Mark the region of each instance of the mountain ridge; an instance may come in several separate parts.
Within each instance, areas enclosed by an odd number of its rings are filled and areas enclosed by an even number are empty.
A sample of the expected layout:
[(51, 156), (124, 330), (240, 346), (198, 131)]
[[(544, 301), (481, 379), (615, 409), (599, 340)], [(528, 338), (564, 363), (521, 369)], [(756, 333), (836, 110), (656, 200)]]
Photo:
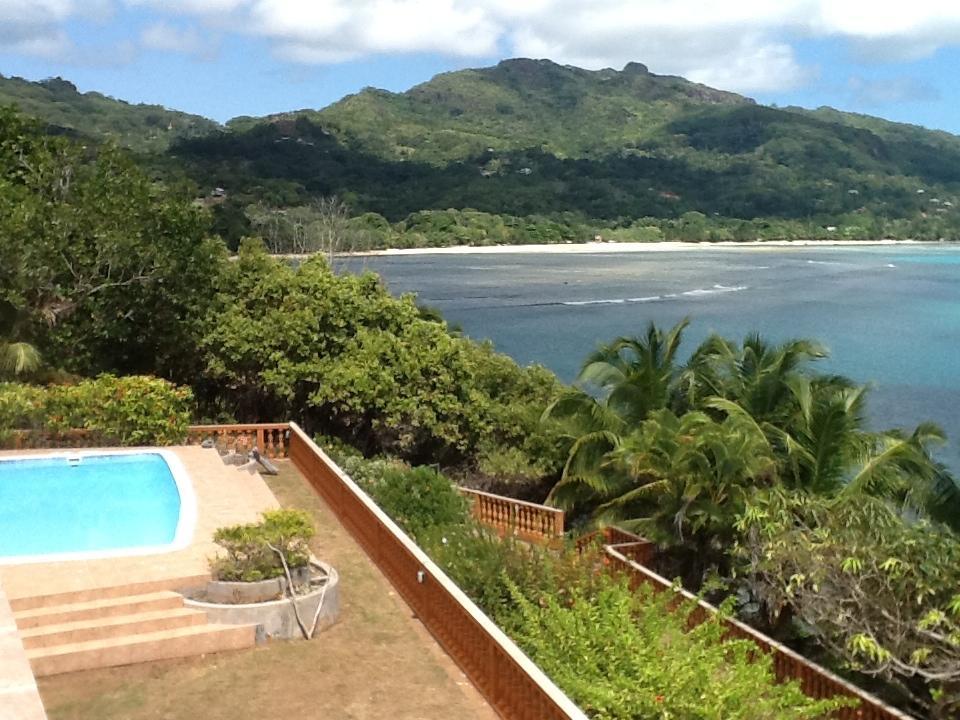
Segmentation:
[(960, 136), (831, 109), (776, 108), (674, 76), (656, 75), (637, 62), (620, 69), (587, 70), (544, 60), (517, 58), (493, 66), (442, 73), (401, 93), (367, 87), (319, 110), (305, 109), (256, 118), (243, 117), (168, 139), (170, 150), (155, 152), (150, 161), (169, 173), (189, 176), (201, 196), (218, 189), (214, 210), (220, 220), (229, 214), (232, 240), (250, 229), (251, 208), (305, 206), (322, 196), (339, 195), (355, 213), (377, 213), (392, 224), (420, 211), (462, 210), (514, 217), (513, 225), (547, 220), (578, 228), (575, 237), (591, 229), (674, 224), (695, 237), (705, 237), (704, 227), (723, 230), (705, 235), (714, 239), (747, 239), (792, 222), (790, 233), (818, 233), (835, 226), (851, 237), (956, 237), (960, 231)]

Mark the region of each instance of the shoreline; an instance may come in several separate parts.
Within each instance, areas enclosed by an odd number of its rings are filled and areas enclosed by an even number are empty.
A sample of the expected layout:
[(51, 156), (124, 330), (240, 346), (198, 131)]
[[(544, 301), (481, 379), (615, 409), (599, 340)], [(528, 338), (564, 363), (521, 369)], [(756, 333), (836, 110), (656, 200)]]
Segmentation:
[[(638, 242), (600, 242), (477, 246), (462, 245), (432, 248), (397, 248), (378, 250), (337, 253), (337, 257), (359, 257), (439, 255), (500, 254), (590, 254), (609, 253), (678, 252), (711, 249), (763, 248), (858, 247), (928, 246), (943, 247), (960, 247), (960, 243), (940, 241), (928, 241), (883, 239), (874, 241), (834, 240), (795, 240), (698, 242), (666, 241), (642, 243)], [(308, 257), (304, 256), (284, 255), (289, 258)]]

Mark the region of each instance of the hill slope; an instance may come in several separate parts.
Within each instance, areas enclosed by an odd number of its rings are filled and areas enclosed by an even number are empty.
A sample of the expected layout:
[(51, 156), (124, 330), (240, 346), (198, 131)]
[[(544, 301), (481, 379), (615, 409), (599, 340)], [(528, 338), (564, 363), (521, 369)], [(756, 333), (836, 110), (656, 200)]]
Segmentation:
[(58, 77), (38, 82), (27, 81), (21, 78), (0, 76), (0, 105), (15, 105), (24, 113), (40, 119), (53, 127), (97, 139), (111, 139), (122, 145), (137, 151), (163, 151), (175, 140), (209, 133), (219, 128), (218, 123), (199, 116), (166, 109), (160, 105), (132, 104), (94, 92), (80, 93), (73, 84)]
[(358, 211), (376, 211), (394, 222), (421, 209), (473, 208), (491, 213), (517, 215), (572, 213), (608, 225), (627, 225), (640, 218), (678, 218), (694, 210), (710, 218), (783, 219), (817, 225), (855, 224), (864, 235), (920, 233), (938, 237), (960, 224), (955, 208), (960, 204), (960, 139), (948, 134), (825, 109), (814, 111), (763, 107), (746, 98), (675, 78), (650, 74), (643, 65), (631, 64), (622, 71), (589, 71), (540, 60), (506, 60), (491, 68), (445, 73), (404, 93), (367, 89), (319, 111), (305, 110), (261, 119), (245, 118), (229, 122), (227, 132), (179, 143), (172, 152), (207, 184), (226, 187), (246, 202), (263, 199), (278, 205), (300, 204), (319, 194), (340, 194)]
[[(960, 237), (960, 137), (831, 109), (772, 108), (680, 78), (654, 75), (635, 62), (621, 70), (590, 71), (542, 60), (515, 59), (491, 67), (444, 73), (401, 94), (368, 88), (321, 110), (302, 110), (264, 118), (237, 118), (226, 125), (152, 106), (131, 105), (93, 93), (82, 94), (62, 79), (33, 83), (0, 78), (0, 101), (11, 100), (49, 123), (96, 137), (112, 137), (137, 150), (157, 150), (148, 162), (172, 176), (188, 174), (202, 195), (223, 187), (227, 195), (213, 198), (219, 230), (234, 241), (249, 230), (250, 205), (287, 207), (307, 204), (319, 196), (339, 195), (357, 212), (376, 212), (395, 224), (417, 211), (462, 208), (542, 222), (545, 216), (589, 236), (598, 230), (657, 225), (682, 237), (703, 237), (703, 226), (725, 228), (710, 238), (795, 237), (837, 226), (850, 237)], [(507, 219), (515, 227), (529, 221)]]

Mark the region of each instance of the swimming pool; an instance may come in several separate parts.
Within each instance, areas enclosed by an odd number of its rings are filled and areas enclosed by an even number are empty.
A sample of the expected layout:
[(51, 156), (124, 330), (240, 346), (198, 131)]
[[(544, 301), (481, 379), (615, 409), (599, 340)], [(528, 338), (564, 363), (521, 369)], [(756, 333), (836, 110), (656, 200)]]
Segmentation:
[(55, 561), (158, 553), (179, 549), (189, 544), (196, 519), (195, 499), (189, 477), (175, 454), (166, 450), (106, 451), (92, 450), (0, 458), (0, 564)]

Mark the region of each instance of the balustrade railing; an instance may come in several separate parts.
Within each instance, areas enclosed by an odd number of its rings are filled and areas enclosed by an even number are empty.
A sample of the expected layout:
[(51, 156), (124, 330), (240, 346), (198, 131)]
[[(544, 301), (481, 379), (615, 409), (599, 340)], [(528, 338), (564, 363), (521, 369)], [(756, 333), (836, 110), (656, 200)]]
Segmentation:
[(219, 447), (223, 447), (230, 451), (247, 452), (255, 446), (264, 457), (275, 459), (287, 458), (289, 454), (289, 423), (260, 423), (256, 424), (196, 425), (189, 427), (186, 443), (190, 445), (199, 444), (206, 440), (211, 440)]
[(470, 499), (472, 514), (477, 521), (493, 529), (501, 535), (512, 535), (527, 541), (541, 543), (548, 543), (560, 540), (564, 533), (564, 512), (558, 509), (466, 488), (460, 488), (461, 494)]

